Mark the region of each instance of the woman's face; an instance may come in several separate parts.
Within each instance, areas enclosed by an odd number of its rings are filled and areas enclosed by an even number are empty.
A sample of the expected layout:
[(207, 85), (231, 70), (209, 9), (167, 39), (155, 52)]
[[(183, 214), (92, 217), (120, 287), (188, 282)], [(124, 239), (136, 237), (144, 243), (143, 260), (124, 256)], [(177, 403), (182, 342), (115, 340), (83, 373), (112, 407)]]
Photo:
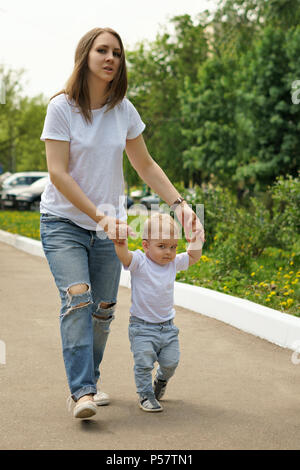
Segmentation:
[(114, 79), (118, 71), (120, 65), (121, 49), (118, 39), (112, 34), (107, 32), (103, 32), (95, 39), (88, 56), (88, 63), (89, 73), (95, 78), (108, 83)]

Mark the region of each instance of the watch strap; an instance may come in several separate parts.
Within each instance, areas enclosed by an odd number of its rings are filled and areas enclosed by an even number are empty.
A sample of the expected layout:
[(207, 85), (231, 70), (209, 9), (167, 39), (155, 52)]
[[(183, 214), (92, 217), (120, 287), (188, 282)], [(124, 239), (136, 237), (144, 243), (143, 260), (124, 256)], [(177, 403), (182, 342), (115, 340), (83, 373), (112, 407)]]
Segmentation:
[(173, 203), (170, 207), (171, 211), (175, 211), (175, 210), (177, 207), (179, 205), (186, 200), (180, 196), (173, 202)]

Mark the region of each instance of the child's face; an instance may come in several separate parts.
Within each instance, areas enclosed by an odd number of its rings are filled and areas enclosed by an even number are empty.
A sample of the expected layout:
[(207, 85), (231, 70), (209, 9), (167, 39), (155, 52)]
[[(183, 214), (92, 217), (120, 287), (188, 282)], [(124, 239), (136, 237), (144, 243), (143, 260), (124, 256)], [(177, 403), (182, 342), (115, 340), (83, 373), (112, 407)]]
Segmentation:
[(158, 264), (162, 265), (162, 266), (167, 264), (174, 260), (176, 256), (176, 251), (178, 240), (174, 238), (160, 238), (162, 239), (147, 240), (143, 240), (143, 247), (146, 254), (150, 259)]

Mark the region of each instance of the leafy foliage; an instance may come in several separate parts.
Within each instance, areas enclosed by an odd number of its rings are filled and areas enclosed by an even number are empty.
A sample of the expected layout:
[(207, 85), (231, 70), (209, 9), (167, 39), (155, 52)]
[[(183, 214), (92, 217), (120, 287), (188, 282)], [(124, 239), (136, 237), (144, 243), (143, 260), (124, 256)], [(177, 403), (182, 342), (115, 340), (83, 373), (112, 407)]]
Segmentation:
[(198, 21), (195, 25), (188, 14), (172, 18), (171, 24), (174, 28), (173, 34), (165, 30), (160, 33), (152, 44), (140, 43), (135, 50), (128, 52), (129, 72), (129, 97), (135, 104), (147, 126), (145, 132), (145, 137), (151, 154), (158, 162), (172, 180), (178, 181), (178, 177), (188, 183), (188, 172), (183, 171), (183, 164), (182, 155), (185, 148), (185, 143), (181, 133), (182, 119), (180, 108), (179, 90), (183, 87), (185, 77), (189, 76), (192, 80), (196, 80), (198, 67), (200, 63), (205, 60), (207, 52), (207, 43), (204, 33), (204, 28)]
[[(194, 181), (214, 181), (221, 185), (252, 193), (264, 189), (280, 175), (290, 174), (296, 177), (299, 160), (297, 150), (299, 143), (299, 119), (300, 107), (295, 105), (291, 99), (292, 83), (300, 76), (299, 57), (299, 28), (289, 12), (292, 2), (239, 1), (230, 0), (220, 3), (220, 7), (210, 25), (213, 29), (212, 42), (212, 53), (199, 68), (197, 83), (187, 78), (181, 93), (181, 110), (184, 120), (182, 132), (185, 138), (184, 167), (189, 169)], [(299, 2), (293, 2), (293, 10), (296, 17), (300, 14)]]
[[(205, 11), (193, 19), (188, 15), (175, 16), (159, 33), (153, 42), (143, 41), (127, 52), (129, 79), (128, 97), (133, 101), (146, 125), (145, 138), (150, 153), (174, 183), (181, 183), (186, 187), (211, 183), (234, 190), (240, 198), (264, 191), (280, 176), (290, 175), (296, 178), (299, 165), (300, 121), (300, 0), (220, 0), (214, 13)], [(23, 71), (5, 70), (3, 66), (0, 70), (0, 77), (6, 84), (6, 105), (0, 105), (0, 160), (6, 170), (46, 169), (44, 145), (39, 140), (46, 110), (46, 100), (42, 97), (22, 98), (22, 87)], [(125, 157), (124, 162), (124, 172), (128, 186), (140, 183), (136, 173)]]
[(22, 80), (24, 71), (19, 71), (7, 70), (0, 66), (0, 79), (4, 85), (5, 93), (5, 103), (0, 105), (0, 161), (4, 171), (46, 170), (46, 163), (44, 143), (39, 140), (42, 130), (46, 109), (46, 104), (45, 99), (41, 96), (30, 98), (22, 96)]

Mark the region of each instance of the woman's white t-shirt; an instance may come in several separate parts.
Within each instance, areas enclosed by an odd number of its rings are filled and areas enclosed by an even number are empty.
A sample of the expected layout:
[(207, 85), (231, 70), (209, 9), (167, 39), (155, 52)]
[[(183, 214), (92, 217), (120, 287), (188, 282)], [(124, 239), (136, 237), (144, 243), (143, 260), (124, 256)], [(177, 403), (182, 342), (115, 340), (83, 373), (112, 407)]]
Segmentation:
[[(107, 105), (98, 109), (92, 110), (93, 123), (87, 123), (77, 107), (68, 100), (65, 94), (60, 94), (51, 100), (48, 106), (41, 140), (51, 139), (70, 142), (69, 173), (78, 184), (86, 195), (100, 211), (122, 220), (127, 218), (125, 206), (123, 169), (123, 153), (127, 139), (134, 139), (143, 132), (145, 126), (133, 104), (126, 98), (112, 109), (106, 112)], [(70, 219), (79, 226), (89, 230), (99, 230), (95, 221), (74, 206), (51, 182), (49, 177), (49, 181), (41, 197), (40, 213), (48, 213)]]

